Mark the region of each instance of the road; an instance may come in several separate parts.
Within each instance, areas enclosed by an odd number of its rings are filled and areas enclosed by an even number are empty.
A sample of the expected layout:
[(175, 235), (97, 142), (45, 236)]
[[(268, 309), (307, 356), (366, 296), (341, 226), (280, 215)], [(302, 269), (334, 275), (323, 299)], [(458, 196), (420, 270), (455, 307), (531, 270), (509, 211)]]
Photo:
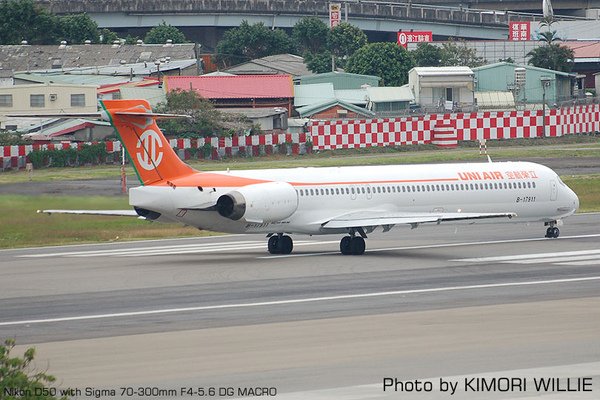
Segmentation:
[[(83, 390), (77, 398), (201, 398), (198, 388), (216, 388), (216, 398), (249, 393), (242, 388), (271, 387), (281, 399), (350, 399), (377, 398), (442, 399), (454, 398), (493, 399), (499, 398), (598, 399), (600, 393), (600, 214), (576, 215), (565, 222), (559, 239), (543, 239), (545, 229), (538, 225), (494, 225), (405, 228), (370, 235), (364, 256), (341, 256), (337, 251), (339, 237), (296, 237), (294, 253), (288, 256), (269, 256), (263, 237), (246, 235), (10, 250), (0, 251), (0, 337), (16, 337), (19, 351), (32, 344), (37, 348), (37, 366), (59, 377), (59, 387)], [(533, 379), (559, 377), (562, 385), (579, 383), (579, 390), (564, 392), (535, 390)], [(432, 392), (382, 389), (385, 377), (404, 382), (432, 385)], [(472, 391), (465, 382), (475, 377), (496, 380), (495, 390)], [(506, 377), (525, 379), (527, 390), (501, 390)], [(439, 391), (440, 381), (457, 383), (456, 395)]]

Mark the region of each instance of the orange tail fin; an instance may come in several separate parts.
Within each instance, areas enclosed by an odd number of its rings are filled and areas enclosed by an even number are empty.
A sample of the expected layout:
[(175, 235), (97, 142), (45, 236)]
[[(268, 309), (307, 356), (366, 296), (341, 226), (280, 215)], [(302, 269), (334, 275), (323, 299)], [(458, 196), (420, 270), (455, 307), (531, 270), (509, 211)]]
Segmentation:
[(101, 104), (118, 134), (124, 146), (140, 180), (143, 185), (149, 185), (187, 175), (195, 171), (181, 160), (170, 146), (169, 142), (164, 136), (156, 123), (157, 114), (153, 114), (149, 103), (145, 100), (103, 100)]

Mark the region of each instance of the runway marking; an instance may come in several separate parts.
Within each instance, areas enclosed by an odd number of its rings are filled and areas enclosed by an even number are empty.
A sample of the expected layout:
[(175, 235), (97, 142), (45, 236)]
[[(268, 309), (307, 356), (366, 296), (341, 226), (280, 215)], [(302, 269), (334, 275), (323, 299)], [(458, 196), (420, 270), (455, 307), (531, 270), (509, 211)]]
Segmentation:
[[(181, 254), (203, 253), (242, 250), (261, 249), (266, 247), (265, 241), (234, 241), (233, 242), (205, 243), (178, 245), (147, 247), (136, 247), (120, 249), (74, 251), (34, 254), (27, 254), (14, 256), (18, 258), (36, 258), (59, 257), (96, 257), (100, 256), (119, 257), (130, 257)], [(337, 241), (314, 241), (307, 240), (303, 241), (295, 241), (294, 246), (306, 246), (313, 245), (337, 243)]]
[(571, 251), (544, 253), (535, 253), (515, 255), (499, 256), (473, 258), (455, 259), (449, 260), (460, 262), (475, 262), (479, 263), (494, 262), (517, 264), (551, 263), (559, 265), (583, 265), (600, 265), (600, 250), (582, 250), (580, 251)]
[(0, 326), (24, 325), (30, 324), (100, 319), (177, 313), (226, 309), (259, 307), (321, 302), (355, 299), (431, 293), (480, 289), (542, 285), (547, 285), (579, 282), (600, 281), (600, 276), (588, 276), (590, 277), (571, 278), (548, 280), (513, 282), (459, 286), (380, 292), (318, 297), (259, 302), (216, 305), (139, 311), (79, 316), (15, 321), (0, 322)]
[[(383, 248), (367, 249), (365, 254), (376, 252), (389, 251), (414, 250), (423, 249), (444, 248), (468, 246), (484, 245), (529, 242), (555, 240), (542, 237), (540, 238), (516, 239), (500, 240), (488, 241), (470, 242), (448, 243), (425, 245), (409, 246), (399, 247)], [(340, 254), (339, 251), (331, 251), (329, 252), (308, 253), (300, 254), (278, 255), (256, 257), (259, 259), (277, 259), (282, 258), (305, 257)], [(585, 235), (561, 236), (559, 240), (571, 239), (592, 238), (600, 237), (600, 234), (589, 234)], [(454, 262), (458, 260), (450, 260)]]

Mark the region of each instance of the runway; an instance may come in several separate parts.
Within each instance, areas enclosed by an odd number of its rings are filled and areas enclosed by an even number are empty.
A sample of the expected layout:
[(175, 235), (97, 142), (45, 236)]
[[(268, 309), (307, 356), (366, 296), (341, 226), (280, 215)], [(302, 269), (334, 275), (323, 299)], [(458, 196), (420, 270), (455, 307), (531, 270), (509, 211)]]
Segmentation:
[[(545, 239), (542, 225), (493, 225), (402, 228), (370, 235), (364, 256), (343, 256), (338, 253), (339, 236), (295, 237), (294, 254), (274, 257), (266, 252), (266, 241), (262, 236), (232, 235), (202, 238), (7, 250), (0, 252), (0, 337), (15, 337), (21, 346), (36, 345), (39, 364), (58, 377), (61, 387), (82, 389), (75, 398), (146, 398), (239, 397), (245, 388), (271, 388), (280, 399), (447, 398), (490, 398), (597, 399), (600, 393), (600, 214), (577, 215), (565, 221), (559, 239)], [(464, 381), (476, 377), (522, 377), (530, 386), (525, 390), (498, 390), (470, 391)], [(568, 377), (580, 379), (580, 391), (535, 390), (535, 378), (556, 377), (565, 385)], [(415, 392), (384, 390), (385, 377), (405, 381), (430, 382), (434, 390)], [(440, 391), (440, 380), (460, 384), (455, 395)], [(107, 390), (86, 394), (85, 388)]]

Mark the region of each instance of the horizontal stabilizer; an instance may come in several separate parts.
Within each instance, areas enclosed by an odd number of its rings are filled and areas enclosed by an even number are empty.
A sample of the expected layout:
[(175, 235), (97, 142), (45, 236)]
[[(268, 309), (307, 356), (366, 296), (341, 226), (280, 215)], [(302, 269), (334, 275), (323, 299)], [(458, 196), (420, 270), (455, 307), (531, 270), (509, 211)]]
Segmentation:
[(188, 118), (192, 118), (188, 115), (178, 114), (154, 113), (148, 112), (136, 112), (118, 111), (113, 114), (120, 116), (139, 117), (148, 117), (156, 119), (161, 119)]
[(138, 213), (134, 210), (63, 210), (58, 209), (54, 210), (38, 210), (37, 213), (52, 214), (65, 214), (88, 215), (114, 216), (122, 216), (139, 217)]

